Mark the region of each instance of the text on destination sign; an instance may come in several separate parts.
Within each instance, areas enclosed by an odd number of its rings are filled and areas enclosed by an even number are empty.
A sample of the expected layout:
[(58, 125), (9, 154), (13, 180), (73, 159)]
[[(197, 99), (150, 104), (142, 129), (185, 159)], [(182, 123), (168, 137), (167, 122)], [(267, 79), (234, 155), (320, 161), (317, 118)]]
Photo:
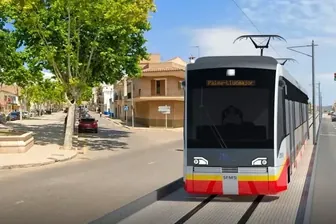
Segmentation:
[(255, 80), (207, 80), (207, 86), (255, 86), (256, 83)]

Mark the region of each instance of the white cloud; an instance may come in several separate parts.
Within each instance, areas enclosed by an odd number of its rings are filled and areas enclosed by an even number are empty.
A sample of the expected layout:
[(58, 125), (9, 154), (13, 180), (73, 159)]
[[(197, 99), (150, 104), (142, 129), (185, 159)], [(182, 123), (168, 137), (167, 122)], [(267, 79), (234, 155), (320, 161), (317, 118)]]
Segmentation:
[[(276, 57), (289, 57), (294, 58), (300, 63), (287, 63), (286, 66), (290, 73), (310, 92), (311, 92), (311, 58), (288, 50), (287, 51), (286, 47), (298, 45), (309, 45), (313, 39), (318, 46), (315, 50), (316, 55), (315, 64), (316, 82), (320, 81), (324, 103), (329, 104), (333, 103), (336, 98), (336, 83), (333, 79), (333, 74), (336, 70), (334, 61), (336, 49), (336, 0), (276, 0), (236, 0), (242, 9), (264, 34), (279, 34), (285, 38), (288, 42), (271, 41), (271, 46), (275, 48), (276, 52), (271, 48), (265, 50), (265, 55)], [(233, 45), (234, 39), (243, 34), (258, 34), (252, 24), (248, 23), (244, 23), (246, 27), (241, 27), (241, 23), (237, 20), (234, 25), (214, 28), (204, 27), (191, 31), (191, 44), (200, 46), (201, 52), (201, 56), (210, 55), (257, 55), (261, 52), (254, 48), (250, 40), (242, 40)], [(249, 22), (240, 11), (232, 3), (232, 12), (246, 22)], [(305, 48), (295, 49), (311, 55), (311, 48)]]
[[(238, 40), (233, 44), (234, 40), (238, 37), (242, 35), (251, 34), (251, 32), (247, 30), (241, 30), (236, 28), (230, 27), (220, 27), (216, 28), (212, 28), (198, 29), (192, 31), (192, 40), (192, 44), (200, 46), (202, 56), (213, 55), (260, 55), (260, 50), (255, 48), (250, 40)], [(267, 50), (264, 52), (268, 55), (276, 56), (275, 52), (271, 50)], [(263, 40), (257, 40), (259, 42)]]
[[(327, 56), (336, 53), (336, 45), (332, 38), (323, 36), (317, 37), (315, 36), (311, 37), (307, 36), (302, 38), (291, 38), (287, 39), (287, 42), (272, 40), (271, 45), (276, 49), (276, 53), (272, 48), (265, 49), (265, 55), (276, 57), (290, 57), (296, 59), (299, 63), (292, 63), (288, 62), (286, 66), (289, 71), (302, 85), (309, 93), (311, 96), (311, 58), (288, 50), (286, 48), (287, 46), (300, 45), (309, 45), (313, 38), (319, 45), (316, 49), (316, 82), (321, 82), (321, 89), (325, 98), (324, 103), (329, 104), (333, 103), (335, 97), (329, 93), (334, 91), (336, 84), (333, 80), (333, 68), (334, 60), (327, 60), (332, 57)], [(260, 49), (255, 49), (250, 40), (242, 40), (233, 44), (233, 42), (238, 36), (246, 34), (254, 34), (253, 32), (232, 27), (219, 27), (215, 28), (210, 28), (196, 29), (189, 32), (191, 36), (191, 44), (200, 46), (201, 56), (218, 55), (260, 55)], [(296, 49), (298, 50), (311, 55), (311, 48), (302, 49)]]
[(291, 26), (286, 28), (290, 30), (297, 30), (295, 29), (305, 30), (311, 32), (317, 32), (329, 34), (335, 34), (336, 32), (334, 25), (336, 21), (336, 0), (330, 0), (274, 0), (270, 1), (266, 0), (263, 1), (259, 0), (238, 0), (238, 2), (244, 10), (244, 11), (252, 20), (260, 25), (265, 24), (272, 24), (272, 26)]

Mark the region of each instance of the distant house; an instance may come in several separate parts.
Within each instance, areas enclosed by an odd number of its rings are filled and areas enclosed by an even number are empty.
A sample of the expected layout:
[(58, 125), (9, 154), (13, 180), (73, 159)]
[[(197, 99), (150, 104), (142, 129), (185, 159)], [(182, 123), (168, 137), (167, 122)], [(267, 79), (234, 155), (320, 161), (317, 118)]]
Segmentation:
[[(186, 64), (187, 63), (180, 58), (176, 57), (166, 61), (161, 61), (160, 54), (151, 54), (149, 60), (141, 61), (142, 73), (140, 78), (132, 79), (125, 77), (115, 85), (115, 113), (116, 117), (125, 120), (131, 121), (132, 115), (132, 96), (134, 102), (134, 106), (133, 110), (135, 119), (135, 123), (149, 127), (160, 127), (165, 126), (165, 114), (159, 111), (159, 107), (166, 106), (170, 108), (170, 112), (167, 115), (167, 121), (168, 127), (183, 127), (184, 99), (184, 93), (180, 83), (184, 80)], [(132, 95), (132, 85), (133, 86), (133, 97)]]
[(110, 85), (102, 84), (98, 87), (93, 88), (92, 93), (92, 105), (93, 103), (96, 107), (100, 108), (100, 110), (106, 114), (110, 112), (112, 114), (114, 114), (114, 85)]
[(18, 97), (20, 93), (20, 89), (18, 86), (12, 85), (4, 85), (0, 86), (0, 112), (7, 113), (8, 113), (14, 110), (18, 110), (20, 109), (20, 105)]

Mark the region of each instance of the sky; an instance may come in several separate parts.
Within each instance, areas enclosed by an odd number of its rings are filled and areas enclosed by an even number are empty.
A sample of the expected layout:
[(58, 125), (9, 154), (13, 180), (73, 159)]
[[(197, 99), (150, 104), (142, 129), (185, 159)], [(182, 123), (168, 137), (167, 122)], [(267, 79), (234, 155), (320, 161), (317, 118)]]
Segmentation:
[[(209, 1), (199, 0), (155, 0), (157, 12), (152, 15), (150, 19), (153, 28), (145, 35), (148, 41), (146, 45), (150, 53), (160, 53), (162, 61), (178, 56), (187, 61), (190, 55), (198, 57), (198, 50), (195, 46), (199, 46), (200, 56), (231, 55), (259, 55), (261, 50), (255, 49), (250, 40), (242, 40), (233, 44), (233, 42), (238, 36), (246, 34), (274, 34), (282, 36), (286, 41), (271, 40), (271, 47), (265, 50), (264, 55), (280, 58), (287, 57), (293, 58), (298, 62), (287, 62), (285, 66), (292, 76), (297, 79), (308, 92), (311, 99), (312, 85), (312, 58), (290, 51), (287, 47), (302, 45), (310, 45), (314, 39), (316, 45), (315, 50), (315, 83), (320, 82), (323, 101), (323, 105), (332, 105), (336, 99), (336, 83), (333, 78), (336, 71), (336, 63), (334, 64), (336, 49), (336, 0), (235, 0), (242, 11), (236, 6), (233, 0), (213, 0)], [(311, 47), (295, 49), (311, 55)]]
[[(213, 0), (209, 1), (199, 0), (154, 0), (158, 11), (150, 16), (152, 28), (146, 35), (147, 41), (146, 45), (150, 53), (160, 53), (162, 61), (178, 56), (187, 61), (190, 55), (196, 56), (239, 55), (259, 55), (261, 51), (255, 48), (249, 40), (242, 40), (232, 44), (238, 36), (246, 34), (276, 34), (284, 37), (287, 41), (272, 40), (270, 48), (265, 50), (264, 55), (280, 58), (287, 57), (294, 58), (298, 62), (287, 62), (285, 66), (292, 76), (297, 79), (308, 92), (311, 100), (312, 85), (312, 58), (288, 50), (287, 47), (301, 45), (310, 45), (313, 39), (317, 45), (315, 49), (315, 83), (320, 82), (323, 101), (323, 105), (332, 105), (336, 100), (336, 83), (333, 78), (336, 71), (336, 63), (334, 67), (336, 48), (336, 0), (330, 0)], [(296, 49), (311, 55), (311, 47)], [(52, 73), (45, 71), (45, 76), (50, 77)]]

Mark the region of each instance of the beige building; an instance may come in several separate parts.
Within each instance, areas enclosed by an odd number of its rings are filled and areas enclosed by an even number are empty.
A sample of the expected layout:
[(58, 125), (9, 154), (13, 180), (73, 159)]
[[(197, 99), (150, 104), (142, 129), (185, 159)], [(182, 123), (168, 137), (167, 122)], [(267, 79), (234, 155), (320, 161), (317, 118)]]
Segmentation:
[(15, 110), (19, 110), (19, 107), (18, 96), (20, 92), (20, 91), (19, 87), (15, 86), (2, 85), (0, 88), (0, 112), (8, 113)]
[[(115, 93), (116, 117), (123, 120), (127, 120), (130, 124), (132, 116), (132, 85), (133, 87), (133, 92), (134, 118), (136, 124), (149, 127), (162, 127), (166, 125), (166, 117), (167, 115), (167, 127), (183, 127), (184, 99), (184, 93), (181, 87), (181, 81), (184, 79), (186, 63), (182, 59), (178, 57), (162, 62), (159, 54), (152, 54), (149, 61), (141, 61), (142, 73), (140, 78), (131, 80), (126, 78), (115, 85)], [(159, 106), (170, 106), (170, 113), (166, 115), (161, 112), (159, 112)]]

